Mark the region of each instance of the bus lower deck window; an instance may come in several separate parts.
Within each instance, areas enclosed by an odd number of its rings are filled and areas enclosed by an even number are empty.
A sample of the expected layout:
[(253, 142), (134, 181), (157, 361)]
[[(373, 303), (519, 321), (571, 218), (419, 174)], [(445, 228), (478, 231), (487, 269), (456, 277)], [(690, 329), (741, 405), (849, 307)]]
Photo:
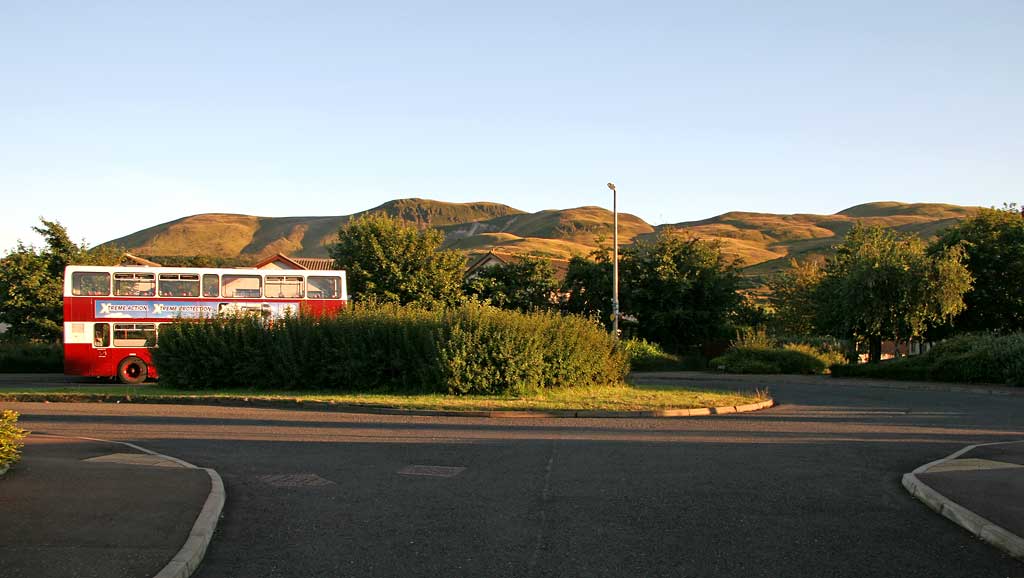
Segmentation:
[(113, 331), (113, 345), (116, 347), (151, 347), (156, 345), (156, 325), (149, 323), (124, 323), (122, 324), (114, 324)]

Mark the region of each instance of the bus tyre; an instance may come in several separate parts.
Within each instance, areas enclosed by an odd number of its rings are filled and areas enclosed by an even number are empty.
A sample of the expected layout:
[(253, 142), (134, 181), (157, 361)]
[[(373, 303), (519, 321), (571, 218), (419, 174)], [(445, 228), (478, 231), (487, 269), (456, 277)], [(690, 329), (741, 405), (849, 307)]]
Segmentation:
[(138, 357), (130, 356), (121, 361), (118, 367), (118, 378), (121, 383), (128, 384), (138, 384), (144, 382), (148, 375), (148, 368), (146, 363)]

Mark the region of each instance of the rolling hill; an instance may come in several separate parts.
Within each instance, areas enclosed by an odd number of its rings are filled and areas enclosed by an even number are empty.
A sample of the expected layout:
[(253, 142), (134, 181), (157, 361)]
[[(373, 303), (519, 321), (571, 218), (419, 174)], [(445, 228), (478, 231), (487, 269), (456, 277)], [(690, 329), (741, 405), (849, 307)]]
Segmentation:
[(704, 239), (716, 239), (722, 243), (722, 250), (727, 256), (743, 260), (745, 275), (756, 277), (787, 267), (791, 258), (801, 260), (826, 254), (832, 246), (842, 241), (848, 231), (857, 223), (880, 226), (931, 238), (940, 231), (976, 213), (980, 208), (941, 204), (909, 204), (894, 202), (875, 202), (855, 206), (831, 215), (798, 214), (786, 215), (760, 213), (730, 212), (709, 219), (661, 226), (659, 230), (683, 231)]
[[(449, 203), (420, 199), (399, 199), (353, 215), (304, 217), (264, 217), (230, 214), (197, 214), (159, 225), (105, 243), (148, 257), (198, 255), (256, 260), (280, 252), (291, 256), (314, 257), (327, 255), (326, 245), (335, 239), (339, 228), (351, 219), (365, 214), (384, 213), (423, 227), (435, 227), (446, 233), (445, 247), (475, 254), (491, 251), (565, 259), (575, 255), (587, 255), (601, 243), (609, 244), (612, 236), (612, 212), (593, 206), (529, 213), (498, 203)], [(730, 212), (705, 220), (653, 226), (633, 215), (619, 213), (620, 243), (627, 244), (636, 239), (649, 239), (662, 232), (689, 234), (720, 243), (726, 256), (742, 260), (747, 276), (757, 278), (786, 266), (791, 258), (803, 259), (826, 253), (857, 222), (890, 228), (927, 237), (977, 212), (978, 208), (943, 204), (880, 202), (858, 205), (831, 215)]]
[(220, 213), (193, 215), (151, 227), (108, 242), (103, 245), (120, 247), (137, 254), (157, 257), (162, 256), (199, 255), (214, 257), (248, 257), (254, 261), (278, 253), (301, 257), (327, 257), (326, 244), (334, 241), (340, 227), (351, 219), (368, 214), (386, 214), (421, 226), (440, 227), (466, 224), (525, 213), (511, 207), (495, 203), (448, 203), (419, 199), (399, 199), (353, 215), (337, 216), (282, 217), (262, 217)]

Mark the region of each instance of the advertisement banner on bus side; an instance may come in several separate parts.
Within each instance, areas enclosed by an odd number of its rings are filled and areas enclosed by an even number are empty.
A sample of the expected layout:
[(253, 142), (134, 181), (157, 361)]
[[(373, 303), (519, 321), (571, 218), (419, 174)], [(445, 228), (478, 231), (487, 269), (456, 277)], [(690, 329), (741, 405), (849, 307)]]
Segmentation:
[(97, 300), (95, 304), (95, 318), (100, 319), (120, 318), (125, 319), (167, 319), (190, 318), (207, 318), (223, 315), (253, 314), (269, 318), (279, 318), (288, 315), (296, 315), (299, 310), (299, 302), (218, 302), (119, 300)]

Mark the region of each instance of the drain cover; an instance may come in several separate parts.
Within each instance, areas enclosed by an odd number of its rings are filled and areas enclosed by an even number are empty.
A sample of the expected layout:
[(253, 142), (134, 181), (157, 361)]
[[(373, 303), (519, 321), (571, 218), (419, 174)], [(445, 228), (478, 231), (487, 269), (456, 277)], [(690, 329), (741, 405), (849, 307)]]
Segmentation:
[(447, 478), (451, 478), (457, 476), (465, 470), (465, 467), (434, 466), (428, 465), (411, 465), (398, 470), (397, 474), (412, 476), (438, 477)]
[(322, 487), (336, 484), (332, 481), (314, 474), (276, 474), (272, 475), (257, 476), (259, 480), (274, 487), (289, 488)]

